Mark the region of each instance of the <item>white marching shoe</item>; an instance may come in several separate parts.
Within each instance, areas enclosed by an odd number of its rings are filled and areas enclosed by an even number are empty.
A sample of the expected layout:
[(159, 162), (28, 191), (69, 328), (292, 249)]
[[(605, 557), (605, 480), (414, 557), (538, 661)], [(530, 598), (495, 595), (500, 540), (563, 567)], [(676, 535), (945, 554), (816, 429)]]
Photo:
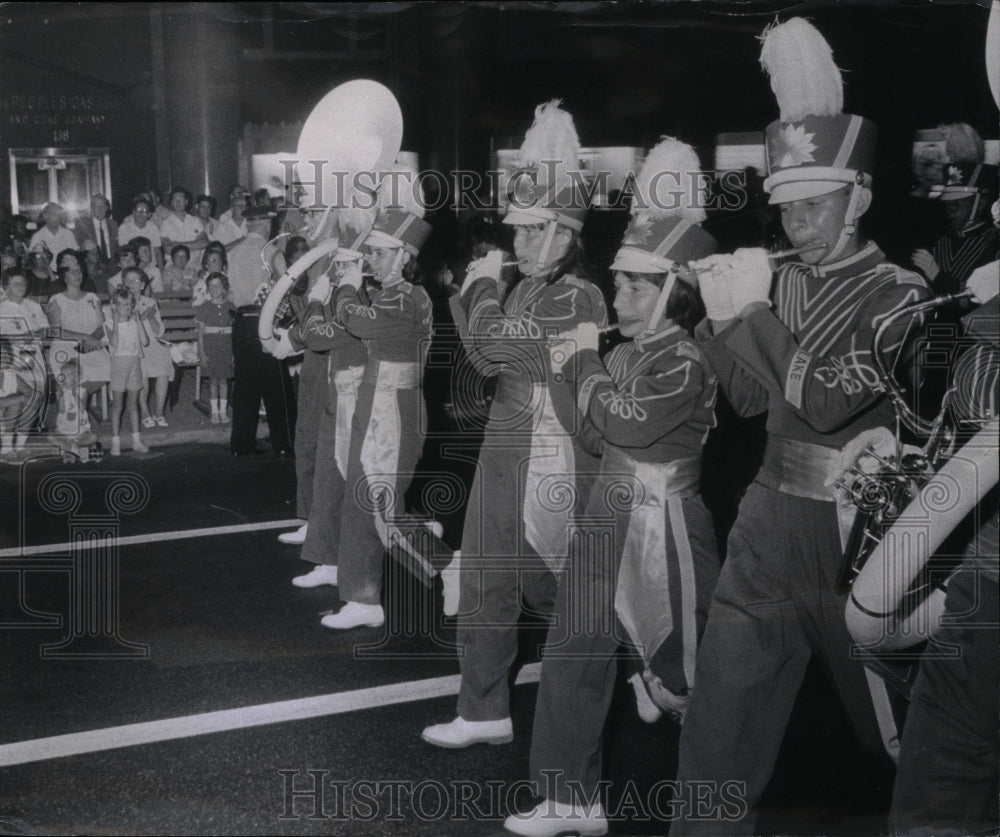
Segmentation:
[(663, 713), (658, 706), (654, 703), (640, 674), (636, 672), (628, 679), (635, 692), (637, 712), (641, 720), (648, 724), (654, 723), (660, 719)]
[(559, 802), (551, 800), (544, 800), (526, 814), (513, 814), (507, 817), (504, 823), (504, 829), (522, 837), (554, 837), (565, 834), (575, 834), (587, 837), (599, 837), (608, 833), (608, 824), (600, 802), (587, 806)]
[(359, 627), (381, 627), (385, 621), (384, 611), (382, 605), (372, 605), (355, 602), (349, 602), (337, 613), (324, 616), (320, 623), (325, 627), (344, 630)]
[(306, 574), (293, 578), (292, 583), (294, 586), (302, 588), (309, 588), (327, 584), (335, 586), (338, 584), (338, 569), (336, 565), (319, 564), (313, 570)]
[(308, 523), (305, 523), (295, 531), (282, 533), (277, 537), (280, 543), (291, 545), (300, 545), (304, 543), (307, 535)]
[(442, 580), (443, 602), (443, 613), (447, 616), (455, 616), (459, 613), (460, 590), (460, 571), (459, 571), (461, 551), (456, 549), (450, 564), (439, 572)]
[(424, 729), (421, 736), (423, 741), (436, 746), (449, 749), (459, 749), (478, 743), (487, 743), (493, 745), (507, 744), (513, 740), (512, 722), (510, 718), (490, 721), (469, 721), (457, 716), (451, 723), (430, 726)]

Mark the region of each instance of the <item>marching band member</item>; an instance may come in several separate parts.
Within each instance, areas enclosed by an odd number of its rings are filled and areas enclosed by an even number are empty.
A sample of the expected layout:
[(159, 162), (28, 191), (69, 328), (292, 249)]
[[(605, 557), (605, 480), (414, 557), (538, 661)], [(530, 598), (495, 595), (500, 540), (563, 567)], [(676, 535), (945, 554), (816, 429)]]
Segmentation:
[(912, 256), (915, 265), (926, 277), (937, 294), (954, 293), (964, 290), (966, 281), (973, 270), (996, 257), (1000, 243), (997, 230), (989, 221), (990, 193), (997, 189), (997, 166), (983, 164), (983, 143), (974, 129), (964, 123), (942, 126), (946, 134), (945, 146), (950, 162), (945, 164), (945, 183), (940, 194), (947, 223), (947, 230), (934, 244), (931, 252), (921, 249), (915, 250)]
[(523, 277), (501, 306), (498, 295), (503, 256), (497, 249), (469, 267), (455, 310), (457, 322), (467, 323), (468, 346), (474, 363), (499, 378), (466, 514), (461, 547), (461, 582), (458, 642), (463, 651), (456, 719), (424, 729), (423, 740), (440, 747), (459, 748), (481, 742), (500, 744), (512, 741), (508, 679), (517, 651), (517, 629), (522, 597), (536, 614), (550, 612), (556, 592), (556, 576), (568, 553), (568, 527), (571, 516), (583, 507), (597, 462), (585, 441), (573, 387), (551, 371), (547, 340), (582, 323), (606, 324), (606, 309), (598, 287), (579, 275), (580, 233), (587, 203), (565, 172), (579, 160), (579, 143), (571, 117), (554, 102), (540, 106), (520, 152), (522, 163), (543, 165), (525, 193), (514, 198), (503, 222), (516, 227), (514, 249)]
[[(699, 652), (695, 688), (681, 734), (678, 779), (682, 788), (702, 779), (716, 784), (716, 817), (706, 818), (686, 805), (673, 831), (679, 833), (752, 834), (758, 802), (770, 778), (799, 687), (812, 653), (820, 656), (863, 743), (877, 752), (881, 735), (873, 705), (881, 690), (868, 684), (862, 662), (852, 659), (844, 615), (845, 597), (834, 590), (854, 512), (827, 484), (843, 447), (862, 430), (893, 424), (893, 407), (877, 388), (870, 350), (875, 329), (886, 314), (928, 295), (923, 279), (888, 263), (876, 244), (865, 239), (858, 223), (870, 205), (875, 126), (865, 118), (842, 113), (842, 83), (827, 43), (809, 23), (796, 18), (766, 31), (761, 55), (782, 113), (766, 130), (769, 172), (765, 187), (795, 248), (807, 248), (773, 275), (765, 250), (750, 249), (706, 260), (715, 267), (701, 277), (701, 287), (713, 334), (702, 347), (731, 403), (744, 416), (768, 411), (768, 437), (762, 469), (740, 505)], [(885, 342), (890, 356), (909, 361), (906, 324), (901, 324)], [(746, 793), (735, 803), (724, 795), (726, 785), (740, 781)]]
[(412, 182), (396, 184), (403, 193), (400, 204), (382, 211), (365, 242), (371, 250), (370, 262), (378, 287), (367, 302), (361, 295), (362, 272), (359, 261), (349, 262), (335, 294), (336, 315), (348, 333), (364, 341), (367, 358), (353, 416), (346, 482), (347, 501), (343, 505), (337, 550), (339, 594), (346, 603), (339, 612), (322, 617), (322, 625), (336, 629), (383, 625), (385, 619), (381, 599), (384, 559), (387, 543), (385, 523), (404, 512), (404, 495), (421, 452), (424, 407), (421, 389), (422, 351), (431, 332), (433, 308), (425, 290), (407, 281), (416, 265), (414, 260), (432, 229), (421, 217), (423, 207), (407, 198), (417, 186)]
[[(316, 352), (328, 352), (328, 380), (327, 399), (320, 417), (315, 455), (311, 505), (306, 528), (301, 557), (317, 565), (312, 571), (292, 579), (296, 587), (313, 587), (325, 584), (336, 585), (338, 580), (337, 565), (340, 526), (351, 437), (351, 425), (366, 361), (366, 351), (362, 341), (348, 332), (337, 318), (332, 297), (331, 277), (325, 272), (317, 280), (308, 294), (308, 305), (300, 326), (291, 330), (288, 335), (293, 347), (305, 346)], [(339, 248), (334, 255), (333, 271), (338, 283), (353, 262), (359, 262), (363, 255), (358, 250)]]
[[(1000, 306), (998, 302), (998, 265), (996, 261), (973, 272), (967, 282), (981, 306), (965, 317), (966, 334), (976, 342), (957, 360), (952, 375), (953, 407), (961, 423), (982, 429), (970, 446), (985, 442), (987, 450), (961, 450), (953, 459), (967, 457), (971, 465), (979, 455), (993, 461), (992, 485), (983, 469), (973, 470), (974, 485), (961, 484), (961, 491), (984, 497), (976, 507), (977, 530), (965, 550), (963, 562), (949, 579), (940, 626), (923, 653), (903, 734), (890, 818), (892, 833), (904, 835), (997, 833), (1000, 823), (997, 792), (1000, 760), (1000, 730), (996, 702), (1000, 681), (1000, 659), (998, 655), (1000, 514), (996, 485), (998, 382), (1000, 375)], [(934, 515), (948, 512), (939, 502), (920, 503), (917, 513), (921, 534), (934, 524)], [(934, 492), (934, 477), (923, 489)]]
[[(302, 334), (309, 301), (315, 297), (311, 293), (319, 281), (324, 265), (320, 264), (305, 275), (305, 293), (290, 292), (287, 297), (294, 320), (289, 330), (289, 338), (294, 332), (297, 337), (294, 348), (303, 354), (298, 376), (295, 434), (296, 515), (299, 519), (308, 521), (312, 505), (319, 421), (328, 396), (330, 354), (328, 348), (317, 348), (317, 341), (310, 342)], [(277, 266), (271, 272), (280, 276), (299, 258), (305, 255), (310, 247), (302, 236), (291, 236), (286, 243), (284, 254), (276, 253), (274, 261), (283, 263), (283, 267)], [(295, 530), (279, 534), (278, 541), (285, 544), (300, 545), (305, 541), (308, 526), (307, 522)], [(321, 286), (321, 291), (330, 292), (329, 278)]]
[[(650, 152), (637, 179), (638, 195), (631, 223), (614, 263), (618, 330), (631, 341), (618, 345), (602, 363), (597, 351), (597, 327), (587, 321), (568, 333), (570, 341), (552, 345), (553, 370), (575, 385), (578, 408), (602, 439), (603, 455), (583, 518), (586, 522), (613, 519), (613, 539), (574, 538), (567, 571), (560, 580), (555, 613), (581, 615), (550, 628), (537, 699), (532, 737), (531, 772), (537, 789), (555, 793), (526, 815), (511, 814), (504, 827), (519, 835), (556, 835), (569, 827), (581, 834), (604, 834), (608, 828), (599, 803), (589, 811), (565, 784), (574, 781), (582, 799), (593, 800), (601, 777), (602, 732), (613, 693), (620, 633), (601, 616), (614, 610), (642, 658), (644, 674), (631, 677), (643, 719), (652, 722), (664, 708), (680, 720), (694, 684), (695, 652), (720, 566), (712, 519), (699, 495), (701, 451), (714, 420), (716, 377), (689, 334), (705, 314), (691, 273), (677, 268), (715, 252), (715, 240), (698, 225), (706, 217), (691, 188), (685, 206), (676, 208), (664, 201), (661, 172), (679, 173), (686, 185), (701, 169), (693, 149), (669, 138)], [(546, 779), (556, 772), (555, 789)]]

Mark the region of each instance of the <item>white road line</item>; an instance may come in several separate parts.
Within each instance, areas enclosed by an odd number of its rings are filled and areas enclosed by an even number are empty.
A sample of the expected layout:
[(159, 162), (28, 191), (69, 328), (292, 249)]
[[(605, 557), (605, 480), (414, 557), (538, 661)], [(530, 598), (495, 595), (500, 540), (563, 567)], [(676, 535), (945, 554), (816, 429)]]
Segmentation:
[[(8, 766), (83, 754), (271, 724), (301, 720), (430, 699), (457, 694), (461, 675), (446, 676), (331, 694), (89, 731), (0, 745), (0, 766)], [(518, 685), (538, 682), (541, 664), (533, 663), (522, 667), (516, 681)]]
[[(272, 529), (287, 528), (301, 526), (302, 521), (297, 519), (283, 520), (186, 530), (155, 533), (117, 538), (114, 542), (119, 546), (126, 546), (139, 544), (233, 534)], [(72, 551), (73, 543), (65, 543), (5, 548), (0, 550), (0, 558), (9, 557), (20, 557), (43, 554), (49, 554)]]

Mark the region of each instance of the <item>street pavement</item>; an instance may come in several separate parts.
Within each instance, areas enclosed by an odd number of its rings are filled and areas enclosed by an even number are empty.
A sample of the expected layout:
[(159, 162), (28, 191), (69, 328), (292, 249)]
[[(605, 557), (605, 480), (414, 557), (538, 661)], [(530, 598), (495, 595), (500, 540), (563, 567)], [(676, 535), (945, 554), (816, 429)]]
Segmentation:
[[(155, 444), (150, 453), (70, 465), (45, 454), (0, 471), (0, 697), (0, 834), (168, 834), (490, 835), (501, 833), (503, 817), (534, 802), (524, 787), (541, 630), (524, 630), (512, 705), (515, 742), (446, 752), (421, 742), (421, 728), (453, 717), (458, 671), (453, 624), (440, 613), (439, 596), (391, 563), (386, 570), (386, 628), (336, 632), (321, 627), (320, 617), (338, 605), (335, 588), (296, 589), (290, 579), (308, 569), (275, 535), (294, 527), (294, 462), (269, 455), (236, 458), (228, 454), (227, 429), (205, 424), (171, 431), (206, 433), (199, 443)], [(860, 753), (823, 673), (814, 670), (806, 681), (757, 828), (763, 833), (872, 835), (884, 829), (892, 772)], [(647, 726), (637, 718), (630, 688), (621, 678), (604, 737), (609, 806), (614, 834), (666, 834), (670, 803), (657, 783), (674, 778), (679, 728), (666, 719)]]

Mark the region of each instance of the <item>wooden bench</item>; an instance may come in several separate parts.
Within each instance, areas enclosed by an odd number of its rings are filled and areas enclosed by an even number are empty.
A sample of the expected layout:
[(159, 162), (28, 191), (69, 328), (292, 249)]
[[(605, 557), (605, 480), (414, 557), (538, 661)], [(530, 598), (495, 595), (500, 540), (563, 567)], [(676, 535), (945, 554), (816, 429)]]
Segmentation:
[[(162, 340), (175, 344), (189, 341), (198, 344), (198, 328), (191, 302), (192, 295), (190, 290), (169, 290), (157, 292), (154, 295), (160, 310), (160, 316), (165, 328)], [(201, 400), (201, 368), (199, 362), (178, 364), (175, 360), (175, 365), (178, 369), (195, 367), (195, 406), (207, 413), (210, 407)]]

